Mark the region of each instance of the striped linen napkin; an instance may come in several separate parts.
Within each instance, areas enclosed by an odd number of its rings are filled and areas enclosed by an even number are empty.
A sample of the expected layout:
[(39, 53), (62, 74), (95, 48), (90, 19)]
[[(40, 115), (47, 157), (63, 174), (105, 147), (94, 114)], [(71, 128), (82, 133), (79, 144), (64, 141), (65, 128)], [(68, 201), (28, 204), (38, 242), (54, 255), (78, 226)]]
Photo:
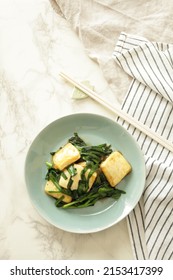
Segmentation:
[[(113, 54), (113, 57), (120, 67), (132, 77), (133, 79), (123, 104), (122, 109), (167, 139), (173, 142), (173, 45), (161, 43), (151, 42), (144, 38), (131, 35), (125, 33), (121, 33)], [(146, 168), (146, 185), (142, 197), (137, 205), (127, 218), (129, 231), (134, 253), (136, 259), (159, 260), (164, 259), (168, 260), (173, 258), (173, 154), (165, 148), (138, 130), (118, 117), (118, 122), (122, 124), (135, 138), (139, 144), (145, 156)]]

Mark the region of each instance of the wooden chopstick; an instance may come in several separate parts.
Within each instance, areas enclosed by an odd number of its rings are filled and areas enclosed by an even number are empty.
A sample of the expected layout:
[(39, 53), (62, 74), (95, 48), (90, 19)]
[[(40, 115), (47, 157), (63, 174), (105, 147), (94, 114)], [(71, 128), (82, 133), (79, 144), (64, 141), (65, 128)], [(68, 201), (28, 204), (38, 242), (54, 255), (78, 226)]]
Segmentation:
[(133, 117), (128, 114), (121, 109), (115, 106), (113, 106), (102, 98), (94, 91), (88, 88), (88, 87), (81, 83), (76, 81), (70, 77), (66, 74), (62, 72), (60, 72), (59, 75), (67, 81), (85, 93), (93, 99), (108, 109), (112, 112), (126, 121), (130, 124), (132, 125), (157, 142), (172, 152), (173, 152), (173, 144), (169, 141), (164, 138), (155, 132), (150, 129), (149, 127), (138, 121)]

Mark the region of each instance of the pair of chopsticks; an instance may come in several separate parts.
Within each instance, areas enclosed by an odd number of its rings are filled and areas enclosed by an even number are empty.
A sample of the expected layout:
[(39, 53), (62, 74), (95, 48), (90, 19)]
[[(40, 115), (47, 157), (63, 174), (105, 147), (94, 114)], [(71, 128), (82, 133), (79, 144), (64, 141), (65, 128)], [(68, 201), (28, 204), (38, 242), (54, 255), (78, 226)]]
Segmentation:
[(67, 81), (82, 91), (96, 101), (108, 109), (112, 112), (126, 121), (138, 129), (157, 142), (170, 151), (173, 152), (173, 144), (169, 141), (164, 138), (155, 132), (150, 129), (149, 127), (138, 121), (133, 117), (128, 114), (119, 108), (115, 106), (113, 106), (103, 99), (94, 91), (88, 88), (88, 87), (81, 83), (76, 81), (70, 77), (66, 74), (62, 72), (60, 72), (59, 75)]

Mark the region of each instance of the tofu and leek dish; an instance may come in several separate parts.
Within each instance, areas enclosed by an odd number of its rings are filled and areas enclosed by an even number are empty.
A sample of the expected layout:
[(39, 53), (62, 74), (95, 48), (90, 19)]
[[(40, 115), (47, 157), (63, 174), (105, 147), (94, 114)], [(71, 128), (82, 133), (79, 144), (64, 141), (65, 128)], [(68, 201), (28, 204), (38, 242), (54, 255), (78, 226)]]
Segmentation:
[(63, 147), (60, 147), (56, 152), (51, 152), (51, 158), (50, 162), (46, 162), (47, 168), (45, 190), (46, 194), (52, 196), (55, 200), (55, 205), (64, 209), (71, 208), (82, 208), (92, 206), (99, 200), (104, 198), (111, 197), (116, 200), (118, 200), (122, 194), (126, 192), (117, 188), (118, 183), (127, 175), (131, 172), (132, 169), (130, 164), (119, 151), (113, 151), (110, 145), (106, 144), (106, 143), (98, 145), (88, 145), (82, 140), (76, 132), (74, 134)]

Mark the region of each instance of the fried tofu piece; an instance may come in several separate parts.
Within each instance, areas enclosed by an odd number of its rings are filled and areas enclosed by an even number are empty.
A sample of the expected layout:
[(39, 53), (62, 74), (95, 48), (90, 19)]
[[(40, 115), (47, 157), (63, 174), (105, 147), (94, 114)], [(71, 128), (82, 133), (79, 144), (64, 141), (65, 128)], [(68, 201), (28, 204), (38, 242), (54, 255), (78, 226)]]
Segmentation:
[(129, 163), (120, 152), (116, 151), (112, 153), (101, 163), (100, 167), (102, 171), (106, 177), (108, 181), (112, 187), (116, 186), (132, 169), (131, 165)]
[(61, 193), (62, 192), (57, 193), (58, 189), (56, 187), (53, 183), (53, 182), (49, 180), (49, 181), (46, 182), (45, 188), (45, 192), (49, 195), (55, 198), (59, 199), (60, 197), (64, 196), (63, 201), (67, 203), (68, 203), (72, 201), (72, 197), (68, 195)]
[(62, 170), (79, 159), (80, 158), (80, 154), (78, 150), (75, 146), (70, 143), (68, 143), (65, 145), (53, 155), (52, 159), (53, 163), (53, 167), (56, 169)]
[[(78, 189), (79, 182), (81, 179), (81, 173), (83, 170), (86, 164), (74, 164), (74, 168), (76, 169), (77, 174), (71, 177), (71, 176), (67, 169), (64, 170), (64, 173), (66, 177), (66, 179), (61, 175), (59, 182), (59, 185), (64, 188), (67, 188), (68, 182), (69, 184), (70, 177), (72, 178), (73, 182), (70, 188), (71, 190), (75, 190)], [(89, 191), (94, 183), (95, 180), (97, 176), (97, 174), (95, 171), (89, 179), (89, 186), (88, 191)], [(87, 180), (90, 170), (91, 169), (88, 169), (85, 174), (86, 180)]]

